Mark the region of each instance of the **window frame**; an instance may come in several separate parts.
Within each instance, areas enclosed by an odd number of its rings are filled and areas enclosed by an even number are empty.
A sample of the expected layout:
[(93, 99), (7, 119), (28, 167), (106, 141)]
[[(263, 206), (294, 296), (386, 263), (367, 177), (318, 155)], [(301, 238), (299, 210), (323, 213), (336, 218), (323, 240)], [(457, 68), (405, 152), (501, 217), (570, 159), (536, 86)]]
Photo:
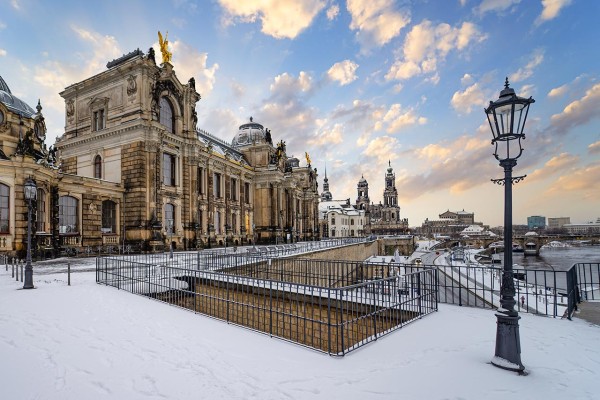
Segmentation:
[[(117, 203), (111, 200), (103, 200), (102, 203), (101, 226), (101, 230), (102, 234), (117, 234)], [(111, 215), (106, 215), (108, 209), (111, 213)]]
[(159, 101), (159, 109), (160, 107), (159, 116), (159, 123), (165, 127), (168, 132), (174, 133), (175, 129), (175, 111), (172, 103), (168, 97), (162, 96)]
[[(66, 234), (79, 234), (80, 227), (79, 222), (79, 199), (75, 197), (67, 195), (59, 196), (59, 234), (65, 235)], [(70, 210), (74, 210), (74, 213), (66, 213)], [(73, 221), (74, 219), (74, 224), (68, 224)], [(61, 229), (64, 227), (66, 229)]]
[(46, 194), (44, 188), (37, 188), (36, 209), (36, 232), (46, 232)]
[(100, 155), (95, 155), (93, 165), (94, 171), (93, 170), (94, 178), (98, 179), (102, 179), (102, 158)]
[[(175, 232), (175, 226), (176, 218), (175, 220), (176, 212), (176, 207), (174, 204), (170, 203), (166, 203), (164, 206), (164, 210), (165, 232), (170, 235), (173, 235)], [(169, 224), (169, 221), (171, 221), (171, 224)]]
[(10, 198), (11, 190), (10, 186), (0, 182), (0, 234), (9, 234), (11, 226), (10, 223), (10, 209), (11, 203)]
[[(173, 186), (171, 187), (177, 186), (177, 156), (173, 154), (167, 152), (163, 152), (162, 162), (163, 166), (162, 180), (163, 185), (168, 186)], [(168, 164), (169, 168), (166, 168)]]

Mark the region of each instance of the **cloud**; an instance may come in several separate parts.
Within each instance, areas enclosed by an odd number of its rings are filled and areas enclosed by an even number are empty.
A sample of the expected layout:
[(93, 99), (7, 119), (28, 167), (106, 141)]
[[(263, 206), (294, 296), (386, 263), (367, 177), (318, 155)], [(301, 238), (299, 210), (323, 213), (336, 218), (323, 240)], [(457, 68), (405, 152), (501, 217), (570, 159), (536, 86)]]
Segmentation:
[(347, 9), (351, 16), (350, 29), (356, 31), (356, 37), (362, 48), (362, 52), (368, 52), (370, 47), (381, 47), (399, 35), (400, 31), (410, 22), (410, 13), (407, 11), (400, 11), (395, 9), (395, 4), (393, 0), (347, 0)]
[(461, 84), (464, 85), (469, 85), (473, 83), (473, 78), (470, 74), (466, 73), (466, 75), (465, 73), (461, 79)]
[(316, 134), (309, 138), (307, 142), (311, 145), (319, 147), (328, 146), (341, 143), (343, 142), (344, 124), (337, 123), (330, 129), (321, 129), (316, 132)]
[(1, 48), (0, 49), (0, 57), (6, 56), (7, 55), (7, 51)]
[(479, 128), (477, 135), (464, 135), (451, 141), (429, 144), (421, 148), (414, 149), (411, 153), (402, 157), (409, 160), (411, 156), (419, 160), (425, 160), (427, 167), (425, 171), (418, 173), (411, 171), (407, 173), (398, 180), (397, 186), (403, 188), (399, 195), (406, 201), (411, 200), (428, 193), (448, 190), (452, 193), (460, 193), (471, 189), (482, 184), (489, 184), (489, 177), (497, 173), (497, 167), (490, 156), (490, 141), (482, 134), (483, 129)]
[(551, 120), (551, 130), (557, 134), (565, 134), (574, 127), (584, 124), (597, 117), (600, 116), (600, 84), (596, 84), (589, 89), (588, 89), (583, 97), (568, 104), (561, 113), (552, 115)]
[(536, 20), (536, 24), (538, 25), (542, 23), (553, 19), (557, 17), (562, 9), (567, 6), (571, 4), (572, 0), (542, 0), (542, 4), (543, 8), (542, 12)]
[[(215, 63), (209, 67), (207, 64), (208, 54), (205, 52), (201, 52), (180, 40), (177, 40), (169, 43), (173, 54), (172, 62), (176, 73), (181, 82), (185, 84), (193, 76), (196, 81), (196, 90), (203, 96), (209, 93), (213, 90), (216, 80), (216, 74), (219, 68), (219, 64)], [(156, 54), (160, 54), (160, 49), (158, 43), (153, 44)]]
[(288, 72), (276, 76), (270, 86), (271, 95), (273, 99), (278, 99), (284, 102), (296, 97), (298, 94), (309, 93), (313, 88), (313, 79), (311, 75), (304, 71), (300, 71), (297, 78), (287, 73)]
[(328, 71), (327, 74), (330, 79), (334, 81), (338, 81), (341, 86), (347, 85), (357, 79), (356, 71), (359, 65), (349, 60), (343, 60), (345, 61), (335, 63)]
[(508, 10), (515, 5), (519, 3), (522, 0), (483, 0), (479, 6), (474, 8), (475, 13), (481, 16), (489, 12), (495, 12), (501, 14)]
[(481, 87), (479, 83), (474, 83), (463, 91), (456, 91), (453, 95), (450, 103), (455, 110), (460, 113), (465, 114), (471, 113), (472, 109), (476, 107), (480, 108), (486, 106), (486, 100), (488, 97)]
[(271, 36), (277, 39), (294, 39), (304, 30), (310, 26), (316, 16), (325, 6), (327, 2), (320, 0), (247, 0), (243, 1), (235, 0), (219, 0), (220, 5), (223, 7), (226, 13), (224, 20), (225, 25), (233, 24), (238, 21), (248, 23), (260, 19), (262, 26), (261, 30), (263, 34)]
[(567, 83), (556, 88), (551, 89), (547, 96), (552, 98), (553, 97), (560, 97), (564, 95), (567, 91), (568, 88)]
[(588, 152), (591, 154), (600, 154), (600, 141), (596, 141), (598, 142), (593, 143), (588, 146)]
[(16, 10), (20, 10), (21, 8), (21, 6), (18, 0), (11, 0), (10, 4), (11, 4), (12, 7)]
[(404, 110), (400, 104), (392, 104), (389, 109), (385, 114), (381, 122), (386, 126), (386, 132), (392, 134), (397, 133), (404, 128), (418, 124), (419, 125), (424, 125), (428, 120), (424, 117), (417, 115), (413, 108), (405, 109)]
[(435, 76), (438, 67), (451, 51), (464, 50), (472, 43), (478, 43), (486, 39), (486, 35), (480, 32), (477, 26), (469, 22), (465, 22), (459, 27), (453, 27), (445, 23), (441, 23), (435, 26), (429, 20), (425, 20), (419, 24), (413, 27), (406, 37), (403, 45), (401, 57), (394, 62), (385, 76), (386, 80), (401, 80), (408, 79), (421, 74), (429, 74)]
[(374, 139), (370, 141), (366, 148), (363, 150), (363, 154), (368, 157), (375, 158), (377, 163), (381, 164), (390, 160), (394, 160), (400, 157), (397, 150), (401, 147), (399, 141), (395, 138), (388, 136), (382, 136)]
[(0, 30), (2, 30), (6, 28), (7, 26), (6, 24), (1, 21), (0, 22)]
[(558, 173), (563, 173), (576, 165), (579, 161), (579, 157), (565, 152), (553, 157), (545, 163), (543, 167), (535, 170), (530, 174), (528, 174), (527, 181), (529, 182), (547, 178)]
[(327, 18), (329, 21), (333, 21), (338, 15), (340, 10), (338, 5), (337, 4), (333, 4), (327, 9), (326, 14)]
[(549, 195), (555, 195), (559, 194), (564, 195), (569, 192), (575, 192), (585, 199), (589, 199), (596, 200), (600, 195), (600, 186), (598, 183), (600, 180), (600, 163), (596, 162), (586, 166), (568, 171), (568, 173), (561, 176), (550, 186), (546, 192)]
[(530, 59), (524, 67), (520, 68), (515, 72), (510, 75), (510, 82), (517, 82), (522, 81), (530, 77), (533, 73), (534, 69), (542, 63), (544, 58), (544, 51), (541, 49), (536, 49), (532, 54)]

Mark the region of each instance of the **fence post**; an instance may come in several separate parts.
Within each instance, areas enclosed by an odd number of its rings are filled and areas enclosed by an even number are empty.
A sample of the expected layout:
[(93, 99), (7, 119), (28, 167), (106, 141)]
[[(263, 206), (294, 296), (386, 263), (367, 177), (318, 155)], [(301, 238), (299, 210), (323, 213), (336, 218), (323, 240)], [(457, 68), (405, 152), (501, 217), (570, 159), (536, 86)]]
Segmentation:
[(23, 278), (24, 272), (23, 274), (24, 263), (22, 262), (20, 266), (21, 270), (21, 272), (20, 270), (21, 274), (20, 281), (23, 282)]
[(67, 265), (68, 279), (68, 286), (72, 285), (71, 284), (71, 266), (69, 261)]
[(14, 278), (15, 270), (14, 261), (14, 257), (11, 261), (11, 278)]
[(19, 265), (18, 263), (15, 269), (16, 271), (16, 281), (20, 280), (19, 279)]

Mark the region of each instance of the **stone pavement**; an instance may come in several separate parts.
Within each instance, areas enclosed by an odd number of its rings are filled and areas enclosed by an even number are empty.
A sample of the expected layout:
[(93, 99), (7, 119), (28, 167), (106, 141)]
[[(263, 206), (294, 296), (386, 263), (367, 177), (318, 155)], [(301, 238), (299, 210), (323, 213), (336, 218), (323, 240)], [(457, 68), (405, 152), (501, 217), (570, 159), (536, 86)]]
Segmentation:
[(578, 311), (575, 311), (573, 315), (575, 317), (586, 321), (596, 325), (600, 325), (600, 302), (592, 301), (585, 301), (578, 304)]

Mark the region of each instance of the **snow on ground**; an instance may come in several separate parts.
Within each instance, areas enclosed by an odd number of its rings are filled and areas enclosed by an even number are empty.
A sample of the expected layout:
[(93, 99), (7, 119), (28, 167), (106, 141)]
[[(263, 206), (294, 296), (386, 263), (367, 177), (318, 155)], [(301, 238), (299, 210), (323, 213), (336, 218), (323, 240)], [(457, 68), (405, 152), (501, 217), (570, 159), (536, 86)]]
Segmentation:
[(87, 271), (94, 264), (91, 258), (87, 263), (79, 261), (68, 287), (66, 273), (46, 274), (56, 267), (35, 265), (34, 274), (35, 290), (20, 290), (21, 285), (0, 265), (0, 399), (296, 399), (589, 399), (598, 398), (597, 382), (600, 377), (600, 327), (576, 319), (572, 321), (524, 315), (520, 321), (522, 358), (529, 375), (523, 376), (496, 368), (489, 363), (494, 354), (496, 319), (493, 311), (440, 304), (440, 310), (342, 358), (336, 358), (146, 298), (96, 284), (94, 271)]

